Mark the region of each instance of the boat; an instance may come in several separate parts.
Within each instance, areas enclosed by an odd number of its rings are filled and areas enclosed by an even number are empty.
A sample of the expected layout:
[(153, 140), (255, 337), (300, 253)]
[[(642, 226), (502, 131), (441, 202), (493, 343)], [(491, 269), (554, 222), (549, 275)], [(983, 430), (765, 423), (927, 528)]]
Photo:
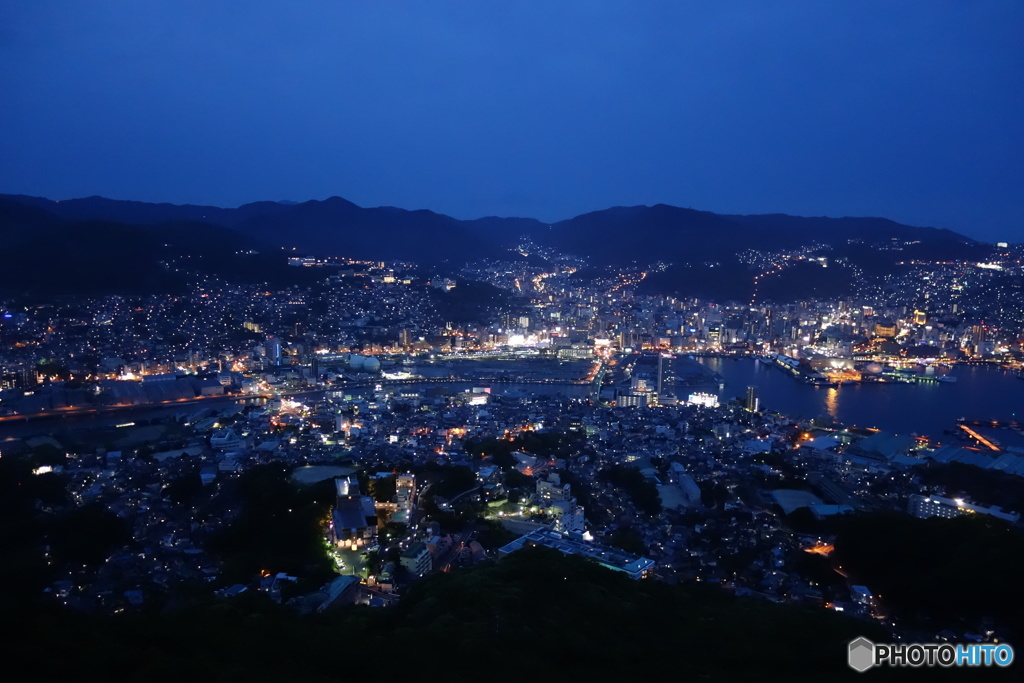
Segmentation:
[(935, 376), (934, 379), (940, 382), (953, 383), (957, 382), (957, 377), (950, 375), (944, 375), (940, 376)]

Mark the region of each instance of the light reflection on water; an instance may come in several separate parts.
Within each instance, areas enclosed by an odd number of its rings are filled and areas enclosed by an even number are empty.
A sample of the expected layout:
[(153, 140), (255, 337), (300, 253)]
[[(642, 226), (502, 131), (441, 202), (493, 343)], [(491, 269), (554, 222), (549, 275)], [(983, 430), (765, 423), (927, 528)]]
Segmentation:
[(827, 389), (825, 400), (825, 406), (829, 416), (838, 421), (839, 414), (838, 409), (839, 390), (835, 387), (831, 387)]
[(700, 362), (721, 376), (725, 382), (724, 389), (713, 388), (722, 401), (742, 399), (748, 386), (756, 386), (762, 409), (795, 418), (809, 419), (823, 417), (851, 426), (872, 427), (904, 434), (915, 433), (941, 439), (945, 430), (953, 429), (957, 419), (1015, 421), (1024, 417), (1024, 382), (1000, 367), (988, 365), (957, 365), (949, 372), (958, 379), (952, 383), (845, 384), (838, 387), (816, 387), (801, 383), (780, 369), (751, 359), (701, 358)]

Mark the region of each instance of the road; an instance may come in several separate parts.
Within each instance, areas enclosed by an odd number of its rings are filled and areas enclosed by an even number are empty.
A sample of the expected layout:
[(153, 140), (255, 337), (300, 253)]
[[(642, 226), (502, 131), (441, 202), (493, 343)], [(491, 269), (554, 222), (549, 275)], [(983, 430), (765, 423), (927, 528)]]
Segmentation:
[(157, 408), (186, 407), (218, 400), (222, 401), (247, 400), (261, 398), (260, 396), (247, 396), (218, 395), (214, 396), (202, 396), (189, 399), (181, 399), (150, 403), (103, 406), (89, 406), (61, 408), (37, 413), (8, 415), (0, 416), (0, 422), (25, 422), (42, 419), (62, 418), (123, 412), (135, 410), (144, 410)]

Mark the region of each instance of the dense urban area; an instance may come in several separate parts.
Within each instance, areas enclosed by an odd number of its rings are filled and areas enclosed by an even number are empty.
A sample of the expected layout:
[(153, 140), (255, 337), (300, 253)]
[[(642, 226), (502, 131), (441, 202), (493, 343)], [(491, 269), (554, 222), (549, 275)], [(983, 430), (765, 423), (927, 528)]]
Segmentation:
[[(1020, 590), (1009, 563), (1023, 551), (1019, 512), (1024, 509), (1024, 438), (1017, 424), (971, 413), (941, 434), (911, 435), (843, 424), (827, 415), (804, 420), (762, 403), (758, 386), (725, 387), (707, 359), (759, 363), (814, 392), (856, 385), (936, 384), (955, 393), (957, 365), (984, 364), (1007, 376), (1021, 377), (1024, 335), (1021, 247), (995, 244), (982, 259), (907, 262), (875, 276), (819, 245), (788, 251), (744, 250), (736, 258), (753, 277), (752, 298), (740, 301), (651, 293), (644, 282), (671, 270), (667, 262), (621, 267), (604, 266), (524, 240), (504, 259), (486, 258), (453, 270), (414, 263), (282, 255), (298, 284), (242, 281), (196, 269), (185, 256), (163, 264), (189, 283), (176, 294), (8, 295), (0, 303), (0, 445), (6, 608), (98, 616), (166, 615), (213, 603), (250, 613), (278, 607), (292, 615), (421, 613), (431, 608), (418, 590), (451, 591), (459, 575), (499, 585), (515, 572), (541, 572), (537, 601), (559, 601), (570, 572), (614, 595), (634, 595), (631, 581), (689, 587), (711, 601), (731, 593), (747, 610), (796, 608), (843, 634), (871, 633), (905, 640), (1000, 643), (1020, 635)], [(856, 289), (840, 296), (783, 295), (772, 283), (786, 273), (854, 269)], [(503, 620), (497, 611), (480, 622), (500, 635)], [(900, 242), (871, 246), (899, 253)]]

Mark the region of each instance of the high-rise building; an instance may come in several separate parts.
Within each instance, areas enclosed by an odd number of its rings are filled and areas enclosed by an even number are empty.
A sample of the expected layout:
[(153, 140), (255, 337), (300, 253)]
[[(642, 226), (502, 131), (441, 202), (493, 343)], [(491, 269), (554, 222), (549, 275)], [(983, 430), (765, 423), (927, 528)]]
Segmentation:
[(267, 356), (273, 365), (277, 365), (280, 363), (282, 348), (280, 340), (281, 339), (271, 336), (267, 340), (266, 344)]
[(748, 411), (755, 412), (759, 412), (759, 399), (757, 395), (756, 387), (752, 386), (747, 386), (745, 407)]
[(659, 405), (670, 405), (675, 403), (675, 397), (672, 387), (674, 386), (674, 356), (663, 353), (659, 354), (658, 365), (657, 387), (655, 397)]
[(722, 338), (721, 327), (718, 325), (713, 325), (708, 327), (707, 339), (710, 346), (720, 346)]
[(34, 388), (38, 383), (38, 378), (37, 373), (34, 367), (23, 367), (16, 370), (15, 375), (14, 386), (18, 388), (25, 389)]

